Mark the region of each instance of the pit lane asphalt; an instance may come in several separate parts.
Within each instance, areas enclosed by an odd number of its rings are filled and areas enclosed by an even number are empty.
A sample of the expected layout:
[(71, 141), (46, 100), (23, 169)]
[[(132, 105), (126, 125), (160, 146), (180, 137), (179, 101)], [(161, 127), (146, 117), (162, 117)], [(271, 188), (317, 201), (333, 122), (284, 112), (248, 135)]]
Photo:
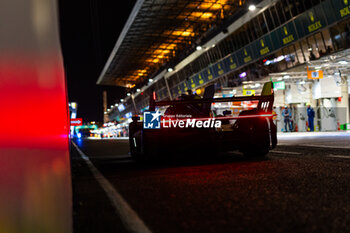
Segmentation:
[[(283, 135), (279, 146), (264, 159), (256, 160), (249, 160), (235, 152), (219, 158), (194, 159), (157, 163), (136, 163), (128, 157), (128, 140), (84, 140), (75, 142), (103, 175), (118, 191), (149, 228), (153, 232), (325, 232), (350, 232), (350, 149), (349, 134), (323, 136), (291, 138)], [(75, 233), (104, 232), (127, 232), (105, 192), (97, 182), (77, 151), (72, 146), (72, 169), (74, 212), (74, 229)]]

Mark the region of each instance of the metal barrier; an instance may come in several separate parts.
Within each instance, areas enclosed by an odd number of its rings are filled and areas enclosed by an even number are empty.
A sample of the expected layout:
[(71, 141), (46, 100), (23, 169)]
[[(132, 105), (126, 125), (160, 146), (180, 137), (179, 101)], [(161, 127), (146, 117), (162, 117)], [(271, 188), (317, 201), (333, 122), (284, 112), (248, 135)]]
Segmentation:
[(0, 5), (0, 124), (0, 231), (13, 233), (22, 232), (34, 232), (67, 233), (72, 232), (72, 200), (69, 153), (68, 132), (67, 94), (58, 31), (57, 1), (53, 0), (1, 0)]

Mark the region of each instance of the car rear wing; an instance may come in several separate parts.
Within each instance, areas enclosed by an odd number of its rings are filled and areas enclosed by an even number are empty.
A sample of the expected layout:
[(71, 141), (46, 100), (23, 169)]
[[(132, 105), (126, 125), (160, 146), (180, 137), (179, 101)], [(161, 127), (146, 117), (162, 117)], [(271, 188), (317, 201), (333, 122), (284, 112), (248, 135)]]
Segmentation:
[(265, 82), (262, 92), (263, 93), (259, 96), (245, 96), (241, 97), (209, 98), (196, 99), (186, 100), (160, 101), (155, 101), (154, 96), (155, 95), (151, 95), (149, 107), (150, 111), (154, 111), (156, 106), (182, 105), (191, 104), (217, 103), (220, 102), (231, 102), (254, 101), (259, 101), (258, 106), (257, 105), (258, 110), (267, 113), (272, 112), (273, 105), (274, 99), (273, 85), (272, 82), (267, 82), (266, 84)]

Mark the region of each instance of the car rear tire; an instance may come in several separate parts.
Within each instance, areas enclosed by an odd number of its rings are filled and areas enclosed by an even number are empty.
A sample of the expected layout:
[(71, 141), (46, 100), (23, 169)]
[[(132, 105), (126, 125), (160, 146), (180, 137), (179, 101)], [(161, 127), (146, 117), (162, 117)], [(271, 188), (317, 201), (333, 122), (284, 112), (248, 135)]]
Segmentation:
[(241, 145), (239, 149), (246, 157), (265, 157), (269, 153), (270, 147), (270, 141), (269, 128), (268, 123), (265, 118), (255, 118), (253, 119), (240, 119), (237, 126), (238, 132), (241, 136)]
[(151, 130), (150, 129), (146, 130), (143, 129), (142, 132), (142, 149), (143, 159), (146, 160), (152, 160), (159, 158), (160, 150), (160, 146), (158, 142), (159, 140), (158, 136), (159, 137), (158, 133)]

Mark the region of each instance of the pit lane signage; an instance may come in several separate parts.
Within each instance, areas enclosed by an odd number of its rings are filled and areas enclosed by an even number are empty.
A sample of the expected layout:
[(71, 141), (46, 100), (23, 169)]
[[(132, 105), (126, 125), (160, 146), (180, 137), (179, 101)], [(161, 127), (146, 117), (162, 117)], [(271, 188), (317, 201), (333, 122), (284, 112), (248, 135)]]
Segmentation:
[(323, 79), (323, 71), (321, 70), (309, 70), (307, 66), (307, 75), (308, 79)]
[(285, 90), (285, 82), (283, 81), (279, 81), (277, 82), (273, 82), (274, 91), (275, 90)]
[(311, 22), (311, 23), (307, 28), (310, 33), (315, 31), (323, 27), (323, 26), (320, 20), (315, 19), (315, 14), (311, 11), (309, 12), (308, 13), (309, 18)]
[(279, 35), (281, 39), (282, 45), (281, 43), (281, 47), (285, 46), (285, 45), (289, 44), (298, 39), (298, 37), (297, 37), (293, 23), (294, 22), (290, 22), (278, 30), (279, 31)]
[(226, 67), (226, 72), (229, 72), (237, 68), (237, 63), (235, 54), (231, 54), (230, 56), (225, 59), (224, 60), (225, 64), (226, 62), (226, 66), (223, 67)]
[(252, 61), (256, 58), (252, 52), (251, 44), (237, 51), (236, 54), (239, 65), (244, 65)]
[(323, 72), (321, 71), (308, 71), (308, 73), (307, 71), (308, 79), (322, 79), (323, 77)]
[(266, 55), (270, 53), (273, 49), (272, 43), (270, 39), (269, 35), (268, 35), (261, 38), (254, 43), (256, 51), (258, 51), (258, 56), (261, 57)]
[(340, 1), (335, 1), (339, 3), (336, 5), (340, 6), (339, 13), (340, 17), (343, 18), (349, 15), (350, 15), (350, 7), (349, 3), (350, 1), (348, 0), (344, 0)]
[(82, 126), (83, 125), (83, 121), (82, 118), (74, 118), (76, 119), (71, 119), (70, 122), (71, 126)]
[(243, 89), (243, 96), (251, 96), (255, 95), (255, 90), (251, 89), (247, 90), (249, 89)]
[(299, 37), (300, 38), (306, 36), (323, 28), (327, 25), (327, 22), (324, 15), (322, 14), (323, 10), (321, 5), (320, 5), (304, 13), (297, 17), (295, 21), (296, 27)]

